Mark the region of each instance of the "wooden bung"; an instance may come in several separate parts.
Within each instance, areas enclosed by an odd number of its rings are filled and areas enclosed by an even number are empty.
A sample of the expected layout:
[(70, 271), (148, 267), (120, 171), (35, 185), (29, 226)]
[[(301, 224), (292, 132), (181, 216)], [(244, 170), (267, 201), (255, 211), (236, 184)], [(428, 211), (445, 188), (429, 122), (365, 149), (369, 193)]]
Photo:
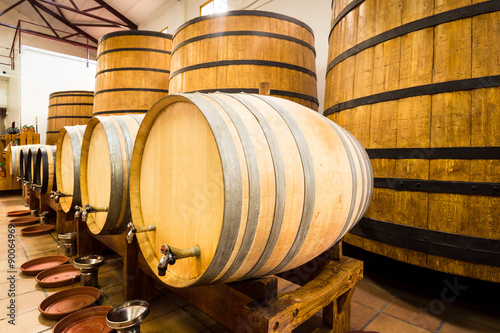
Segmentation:
[(262, 95), (216, 93), (212, 94), (173, 94), (158, 101), (146, 115), (137, 134), (130, 169), (130, 201), (133, 221), (138, 228), (153, 224), (157, 230), (136, 234), (140, 247), (151, 269), (158, 275), (162, 246), (195, 252), (199, 249), (201, 254), (179, 260), (173, 265), (168, 265), (164, 276), (158, 276), (167, 285), (182, 287), (240, 280), (269, 275), (296, 267), (310, 260), (334, 245), (352, 227), (368, 208), (373, 186), (371, 167), (364, 149), (352, 135), (315, 111), (288, 100)]

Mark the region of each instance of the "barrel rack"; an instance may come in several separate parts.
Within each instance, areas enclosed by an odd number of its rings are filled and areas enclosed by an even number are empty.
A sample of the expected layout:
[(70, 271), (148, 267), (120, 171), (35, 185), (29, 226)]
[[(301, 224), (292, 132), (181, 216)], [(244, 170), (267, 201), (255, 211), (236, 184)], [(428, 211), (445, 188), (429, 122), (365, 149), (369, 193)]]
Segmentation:
[[(309, 262), (293, 270), (280, 273), (279, 277), (301, 286), (296, 290), (282, 294), (278, 292), (278, 276), (272, 276), (253, 280), (223, 284), (219, 284), (180, 289), (168, 287), (169, 289), (229, 329), (234, 332), (290, 332), (321, 310), (323, 314), (323, 325), (315, 331), (338, 333), (350, 330), (351, 299), (356, 285), (363, 277), (363, 263), (358, 260), (343, 256), (341, 242), (331, 249)], [(77, 250), (79, 256), (93, 254), (108, 248), (112, 250), (123, 257), (124, 283), (124, 300), (141, 299), (149, 301), (154, 298), (155, 289), (143, 286), (153, 286), (159, 280), (151, 270), (143, 256), (135, 237), (130, 245), (126, 240), (126, 233), (118, 235), (93, 235), (85, 223), (78, 219), (77, 224)]]

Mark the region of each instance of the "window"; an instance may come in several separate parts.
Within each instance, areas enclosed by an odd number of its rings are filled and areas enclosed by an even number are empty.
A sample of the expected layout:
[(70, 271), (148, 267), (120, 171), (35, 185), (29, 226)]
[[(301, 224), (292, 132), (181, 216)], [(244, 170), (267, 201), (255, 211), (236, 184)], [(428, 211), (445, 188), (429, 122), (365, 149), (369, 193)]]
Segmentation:
[(209, 0), (200, 6), (200, 15), (209, 15), (214, 13), (223, 12), (228, 10), (227, 0)]

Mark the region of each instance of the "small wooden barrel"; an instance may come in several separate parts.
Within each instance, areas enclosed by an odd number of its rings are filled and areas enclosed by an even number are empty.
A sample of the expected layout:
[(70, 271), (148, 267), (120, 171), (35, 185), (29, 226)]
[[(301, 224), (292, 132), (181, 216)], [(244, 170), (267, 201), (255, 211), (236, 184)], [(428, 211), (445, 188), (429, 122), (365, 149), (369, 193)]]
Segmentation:
[(500, 213), (500, 63), (497, 58), (500, 53), (500, 1), (473, 2), (472, 6), (460, 1), (425, 1), (375, 0), (356, 1), (334, 0), (325, 96), (325, 115), (353, 133), (367, 149), (374, 169), (375, 189), (372, 203), (364, 219), (345, 238), (346, 242), (400, 261), (440, 271), (500, 283), (500, 229), (497, 224)]
[(182, 92), (223, 92), (234, 93), (239, 92), (258, 93), (258, 83), (263, 82), (270, 82), (271, 95), (291, 100), (316, 110), (318, 109), (314, 38), (312, 29), (304, 23), (294, 18), (272, 12), (245, 10), (239, 10), (198, 17), (183, 24), (174, 34), (170, 83), (169, 89), (171, 94)]
[(80, 158), (82, 141), (86, 126), (80, 125), (75, 126), (67, 126), (61, 129), (57, 142), (56, 161), (56, 180), (57, 188), (60, 192), (71, 195), (67, 197), (60, 197), (59, 202), (63, 211), (67, 213), (76, 205), (81, 205), (80, 176)]
[(82, 204), (86, 203), (95, 208), (109, 207), (107, 212), (90, 213), (87, 220), (87, 224), (91, 232), (95, 234), (118, 234), (123, 232), (130, 221), (129, 184), (129, 170), (133, 147), (136, 136), (144, 115), (123, 115), (119, 116), (99, 116), (93, 117), (87, 126), (82, 143), (80, 173)]
[(168, 94), (169, 88), (170, 63), (172, 44), (172, 35), (151, 31), (128, 30), (109, 33), (99, 39), (97, 54), (97, 67), (93, 115), (114, 115), (138, 113), (146, 113), (151, 106), (159, 99)]
[(51, 93), (49, 99), (49, 105), (47, 123), (46, 145), (54, 145), (57, 143), (59, 131), (65, 126), (86, 125), (92, 116), (93, 109), (94, 93), (93, 91), (62, 91)]
[[(27, 165), (25, 166), (25, 172), (26, 180), (30, 182), (31, 183), (37, 183), (38, 179), (37, 180), (37, 175), (35, 171), (35, 169), (37, 162), (37, 153), (39, 148), (38, 146), (36, 147), (31, 147), (28, 149), (27, 160)], [(27, 168), (30, 170), (26, 172)]]
[(31, 150), (35, 150), (36, 155), (36, 149), (42, 145), (36, 145), (28, 145), (16, 146), (19, 147), (19, 175), (23, 180), (28, 182), (32, 182), (32, 165)]
[(36, 158), (34, 168), (34, 182), (37, 186), (36, 187), (37, 191), (41, 194), (45, 194), (57, 189), (56, 182), (56, 175), (55, 171), (56, 159), (56, 155), (57, 145), (45, 145), (47, 146), (42, 146), (37, 149)]
[(137, 233), (138, 241), (148, 263), (156, 275), (163, 243), (181, 250), (197, 246), (202, 250), (200, 256), (177, 260), (160, 279), (169, 286), (182, 287), (255, 278), (291, 269), (307, 262), (332, 246), (358, 221), (368, 207), (373, 187), (371, 167), (367, 156), (359, 142), (345, 130), (311, 109), (290, 101), (274, 97), (243, 94), (197, 94), (172, 95), (158, 101), (146, 115), (138, 133), (133, 152), (130, 175), (130, 195), (132, 218), (138, 228), (152, 225), (156, 226), (156, 231)]
[(10, 149), (11, 158), (11, 162), (9, 167), (10, 169), (10, 173), (13, 177), (20, 176), (20, 168), (21, 166), (20, 153), (23, 146), (11, 146)]

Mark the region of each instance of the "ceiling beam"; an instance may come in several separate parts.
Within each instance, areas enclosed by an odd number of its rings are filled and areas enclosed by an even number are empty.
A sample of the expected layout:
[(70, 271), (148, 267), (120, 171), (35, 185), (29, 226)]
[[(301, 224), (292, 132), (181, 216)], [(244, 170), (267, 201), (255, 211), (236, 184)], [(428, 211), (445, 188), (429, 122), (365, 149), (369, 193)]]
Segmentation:
[(45, 18), (42, 14), (38, 9), (38, 8), (34, 6), (31, 2), (29, 2), (38, 15), (40, 16), (47, 26), (53, 33), (56, 37), (60, 38), (59, 34), (56, 31)]
[(130, 20), (115, 9), (108, 4), (103, 0), (94, 0), (95, 2), (99, 4), (105, 8), (114, 15), (125, 23), (126, 23), (127, 27), (132, 30), (137, 30), (137, 25)]
[(0, 16), (1, 16), (6, 13), (10, 11), (11, 10), (25, 1), (27, 0), (21, 0), (19, 1), (6, 9), (4, 11), (0, 12)]
[(98, 40), (73, 24), (66, 19), (58, 15), (49, 9), (38, 2), (34, 0), (27, 0), (32, 4), (33, 4), (53, 17), (66, 25), (75, 31), (79, 32), (82, 36), (84, 36), (95, 43), (99, 42), (98, 41)]
[[(66, 6), (50, 0), (37, 0), (37, 2), (43, 2), (69, 11), (74, 12), (78, 14), (92, 18), (105, 22), (115, 24), (121, 26), (126, 26), (126, 24), (125, 24), (107, 19), (96, 15), (90, 14), (80, 10), (77, 10), (71, 7)], [(32, 0), (27, 0), (30, 1)]]

